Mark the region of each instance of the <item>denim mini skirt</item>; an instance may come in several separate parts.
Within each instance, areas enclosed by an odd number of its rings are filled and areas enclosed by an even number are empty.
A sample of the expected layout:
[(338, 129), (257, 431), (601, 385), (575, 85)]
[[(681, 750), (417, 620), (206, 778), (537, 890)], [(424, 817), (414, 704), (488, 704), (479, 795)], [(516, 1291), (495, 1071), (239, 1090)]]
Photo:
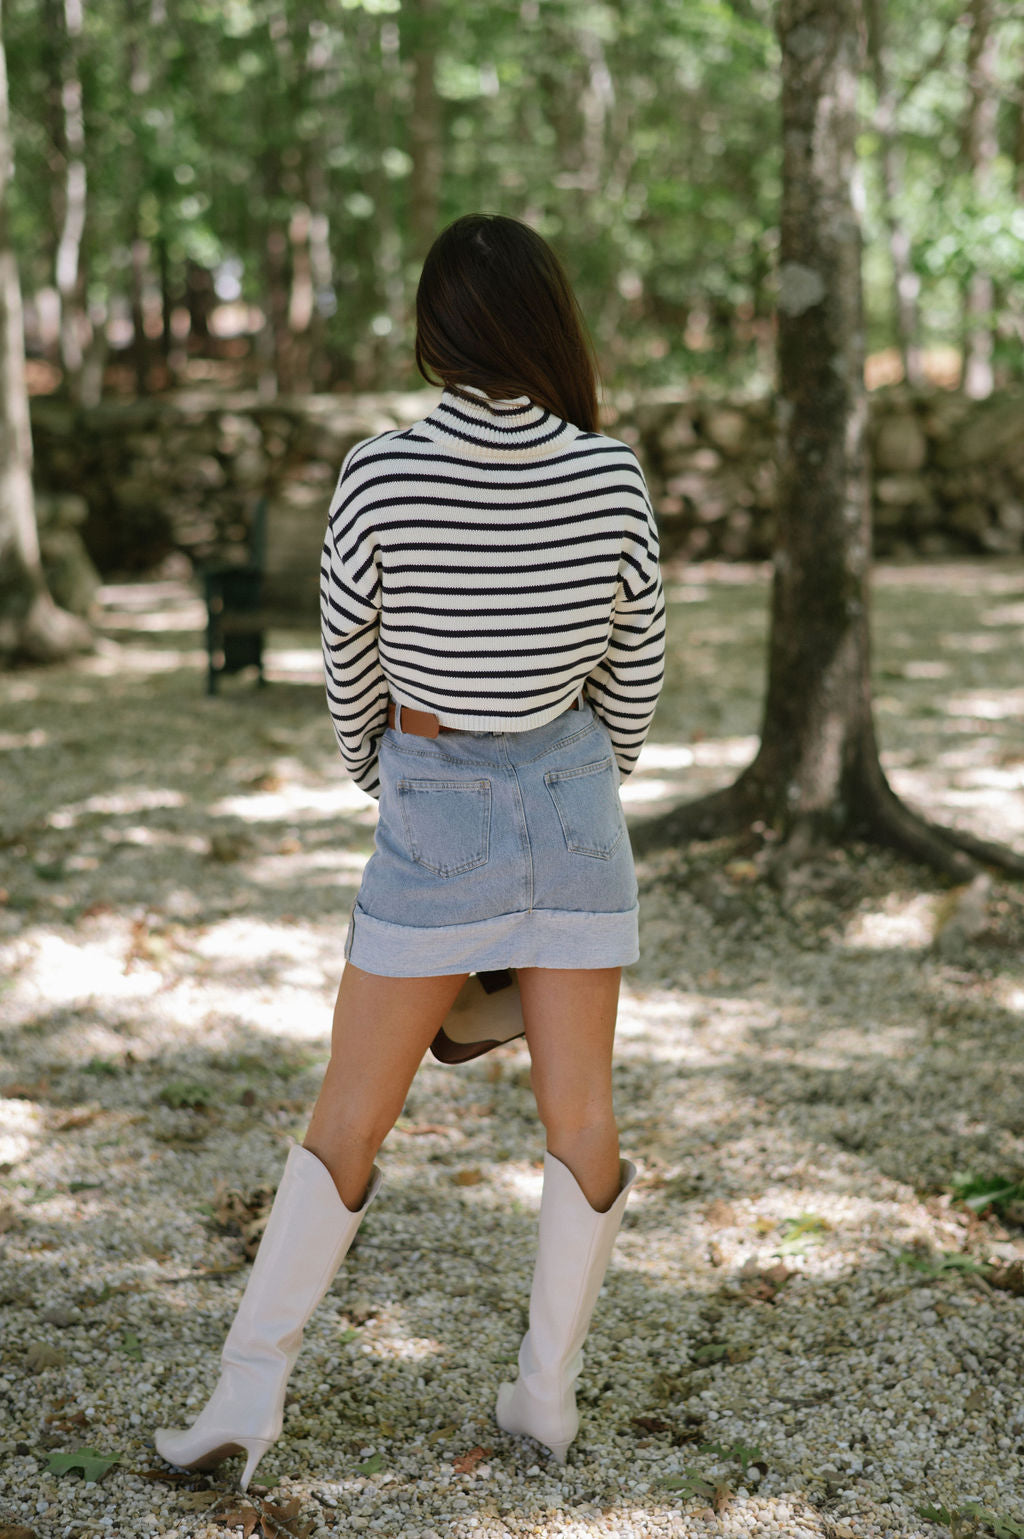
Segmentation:
[(374, 851), (365, 867), (346, 937), (345, 957), (367, 972), (394, 977), (430, 976), (516, 967), (593, 968), (628, 964), (638, 960), (638, 890), (632, 850), (619, 795), (620, 776), (608, 731), (588, 703), (524, 732), (447, 731), (430, 740), (387, 727), (379, 749), (380, 799)]

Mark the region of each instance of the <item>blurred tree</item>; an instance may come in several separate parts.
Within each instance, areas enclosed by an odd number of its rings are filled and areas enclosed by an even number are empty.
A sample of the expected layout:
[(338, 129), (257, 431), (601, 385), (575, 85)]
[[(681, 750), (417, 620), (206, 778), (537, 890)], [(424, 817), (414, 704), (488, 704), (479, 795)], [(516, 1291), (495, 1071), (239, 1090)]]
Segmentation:
[(649, 822), (638, 841), (640, 849), (765, 824), (780, 838), (774, 864), (780, 873), (823, 845), (855, 835), (898, 847), (962, 880), (976, 872), (978, 859), (1024, 873), (1024, 857), (958, 831), (937, 828), (907, 808), (891, 790), (880, 764), (872, 711), (868, 589), (871, 531), (865, 433), (860, 229), (853, 195), (861, 22), (859, 0), (779, 0), (777, 22), (782, 55), (782, 183), (778, 353), (779, 489), (767, 689), (759, 752), (734, 785)]
[(31, 477), (31, 440), (25, 372), (21, 294), (18, 269), (8, 230), (8, 191), (14, 172), (9, 120), (6, 57), (3, 42), (3, 12), (0, 0), (0, 654), (20, 656), (37, 661), (52, 661), (92, 646), (92, 631), (81, 621), (57, 607), (49, 594), (41, 565)]
[[(998, 44), (992, 0), (969, 0), (968, 11), (970, 31), (967, 58), (968, 95), (963, 141), (963, 152), (977, 206), (987, 208), (993, 193), (993, 170), (999, 151), (997, 131), (998, 98), (995, 75)], [(982, 399), (993, 391), (994, 282), (986, 263), (975, 258), (970, 267), (964, 297), (963, 385), (967, 395)]]
[(875, 124), (878, 136), (881, 177), (881, 213), (887, 232), (892, 275), (892, 326), (905, 381), (916, 388), (924, 382), (920, 341), (920, 321), (918, 309), (920, 279), (913, 266), (909, 234), (903, 216), (905, 155), (896, 131), (898, 95), (890, 70), (885, 32), (885, 13), (883, 0), (866, 0), (865, 9), (867, 45), (876, 95)]
[[(92, 394), (108, 330), (120, 388), (140, 387), (161, 354), (174, 372), (186, 368), (184, 326), (192, 313), (190, 377), (262, 378), (266, 390), (411, 386), (412, 298), (424, 249), (440, 224), (477, 207), (525, 218), (556, 243), (571, 270), (611, 385), (768, 389), (771, 379), (778, 251), (778, 45), (772, 28), (773, 0), (636, 0), (627, 7), (607, 0), (350, 0), (328, 7), (299, 0), (6, 0), (18, 158), (27, 169), (11, 201), (27, 299), (57, 287), (66, 317), (64, 378), (78, 396)], [(999, 311), (994, 379), (1024, 377), (1021, 349), (1009, 344), (1024, 325), (1024, 238), (1015, 186), (1024, 16), (996, 0), (870, 0), (872, 69), (862, 102), (869, 255), (865, 286), (871, 348), (898, 347), (909, 379), (931, 342), (959, 340), (975, 273), (993, 284), (987, 314)], [(214, 299), (248, 304), (247, 341), (204, 332)], [(984, 126), (988, 171), (974, 170), (963, 152), (968, 122)]]

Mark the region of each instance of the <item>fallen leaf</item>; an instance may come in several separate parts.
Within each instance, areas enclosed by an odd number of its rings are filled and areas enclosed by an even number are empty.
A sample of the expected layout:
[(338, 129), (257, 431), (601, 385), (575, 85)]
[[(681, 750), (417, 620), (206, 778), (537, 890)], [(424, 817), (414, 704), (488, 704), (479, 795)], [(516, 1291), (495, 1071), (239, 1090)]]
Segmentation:
[(992, 1287), (1019, 1295), (1024, 1295), (1024, 1261), (1018, 1259), (1005, 1265), (996, 1265), (989, 1274), (987, 1280)]
[(218, 1516), (217, 1521), (228, 1528), (242, 1528), (243, 1539), (249, 1539), (259, 1522), (260, 1516), (259, 1512), (254, 1508), (247, 1506), (237, 1510), (233, 1510)]
[(65, 1416), (58, 1412), (50, 1415), (45, 1418), (47, 1424), (55, 1431), (72, 1431), (88, 1423), (88, 1417), (84, 1411), (80, 1410)]
[(282, 788), (284, 781), (281, 775), (275, 771), (271, 770), (260, 773), (242, 783), (245, 787), (254, 790), (275, 791)]
[(26, 1366), (30, 1371), (39, 1372), (52, 1367), (61, 1367), (65, 1365), (67, 1360), (66, 1352), (62, 1349), (53, 1347), (45, 1343), (34, 1343), (26, 1351), (24, 1361)]
[(83, 1128), (91, 1125), (99, 1115), (99, 1110), (95, 1108), (81, 1108), (62, 1114), (56, 1114), (50, 1118), (48, 1124), (51, 1130), (60, 1132)]
[(731, 1488), (723, 1482), (715, 1485), (712, 1504), (715, 1513), (719, 1515), (727, 1509), (731, 1503), (733, 1496)]
[(105, 1456), (90, 1447), (67, 1453), (53, 1452), (48, 1457), (48, 1472), (55, 1474), (66, 1474), (75, 1469), (80, 1469), (85, 1481), (99, 1481), (108, 1470), (120, 1460), (121, 1455)]
[(260, 1503), (262, 1529), (268, 1539), (277, 1539), (281, 1535), (291, 1536), (291, 1539), (306, 1539), (315, 1526), (313, 1522), (300, 1523), (299, 1518), (301, 1503), (298, 1498), (294, 1498), (282, 1507), (267, 1501)]
[(363, 1463), (356, 1466), (357, 1473), (369, 1475), (379, 1472), (383, 1466), (383, 1457), (379, 1452), (374, 1454)]
[(253, 849), (253, 840), (243, 832), (235, 835), (224, 833), (211, 836), (208, 848), (208, 857), (217, 862), (227, 864), (241, 859)]
[(490, 1456), (494, 1450), (477, 1446), (464, 1454), (456, 1457), (452, 1461), (455, 1472), (459, 1474), (467, 1474), (472, 1472), (480, 1462)]
[(672, 1432), (672, 1424), (660, 1418), (653, 1416), (639, 1416), (632, 1419), (631, 1426), (641, 1431), (652, 1433)]
[(705, 1210), (705, 1218), (708, 1223), (716, 1227), (731, 1227), (737, 1224), (737, 1214), (735, 1209), (730, 1203), (719, 1198), (715, 1198)]
[(44, 1078), (33, 1082), (19, 1082), (6, 1085), (0, 1093), (4, 1099), (19, 1099), (32, 1100), (43, 1099), (49, 1093), (50, 1083), (48, 1079)]

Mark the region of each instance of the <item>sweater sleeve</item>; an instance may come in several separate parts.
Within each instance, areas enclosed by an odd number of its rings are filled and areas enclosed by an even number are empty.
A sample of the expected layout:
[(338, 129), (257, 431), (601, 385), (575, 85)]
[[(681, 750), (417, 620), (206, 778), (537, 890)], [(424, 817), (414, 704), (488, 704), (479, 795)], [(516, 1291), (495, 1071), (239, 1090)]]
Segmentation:
[(361, 529), (358, 513), (354, 512), (350, 476), (357, 445), (345, 459), (331, 507), (321, 564), (321, 632), (328, 706), (343, 763), (356, 784), (371, 797), (379, 798), (378, 748), (387, 720), (388, 687), (379, 657), (381, 584), (377, 550), (371, 533)]
[(664, 678), (666, 627), (665, 599), (659, 561), (659, 536), (649, 494), (641, 472), (642, 508), (625, 533), (608, 648), (600, 663), (593, 669), (586, 683), (586, 694), (596, 712), (607, 727), (621, 775), (626, 777), (634, 768), (649, 731)]

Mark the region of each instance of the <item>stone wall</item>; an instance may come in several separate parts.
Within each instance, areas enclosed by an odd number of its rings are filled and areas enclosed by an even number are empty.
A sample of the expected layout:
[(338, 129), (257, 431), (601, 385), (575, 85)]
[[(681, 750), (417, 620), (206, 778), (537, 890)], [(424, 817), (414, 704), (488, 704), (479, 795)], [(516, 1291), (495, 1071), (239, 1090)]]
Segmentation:
[[(254, 396), (189, 393), (80, 411), (49, 397), (32, 401), (37, 484), (44, 492), (81, 495), (88, 510), (80, 529), (101, 572), (146, 570), (175, 550), (198, 562), (243, 551), (249, 510), (258, 494), (267, 492), (276, 548), (316, 549), (342, 459), (354, 442), (389, 428), (407, 426), (435, 403), (434, 392), (353, 397), (322, 396), (265, 402)], [(980, 404), (950, 393), (884, 391), (870, 397), (876, 551), (883, 556), (1018, 552), (1024, 549), (1024, 396), (1004, 394)], [(635, 445), (647, 473), (667, 552), (693, 558), (762, 559), (772, 550), (774, 488), (772, 403), (689, 400), (664, 392), (617, 398), (605, 415), (605, 430)]]

